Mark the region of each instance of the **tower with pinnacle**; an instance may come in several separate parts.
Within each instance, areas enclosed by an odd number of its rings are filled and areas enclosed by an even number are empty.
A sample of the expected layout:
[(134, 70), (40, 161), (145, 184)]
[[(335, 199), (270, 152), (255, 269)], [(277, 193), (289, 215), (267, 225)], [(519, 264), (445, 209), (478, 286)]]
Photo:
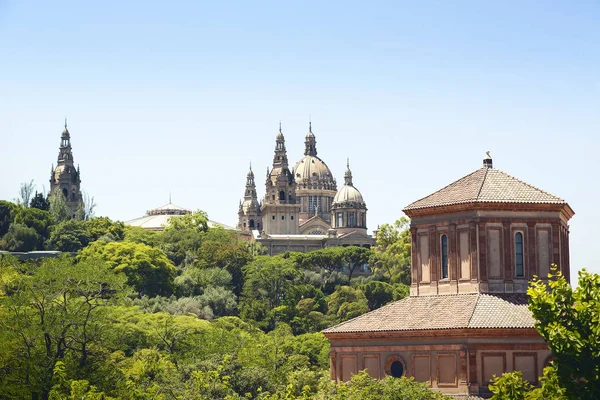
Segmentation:
[(238, 214), (238, 220), (237, 229), (244, 231), (258, 230), (260, 232), (262, 228), (261, 208), (257, 198), (255, 179), (251, 164), (246, 179), (246, 183), (244, 196), (244, 200), (240, 202)]
[(83, 197), (80, 188), (81, 182), (79, 166), (75, 167), (70, 138), (70, 134), (67, 125), (66, 118), (64, 128), (61, 137), (56, 168), (52, 165), (50, 181), (50, 195), (62, 194), (70, 210), (73, 218), (80, 208), (83, 208)]
[(267, 170), (265, 198), (262, 203), (261, 209), (263, 228), (266, 234), (298, 234), (299, 220), (298, 221), (299, 206), (296, 202), (296, 184), (293, 173), (289, 169), (285, 140), (280, 124), (279, 131), (277, 135), (272, 168)]

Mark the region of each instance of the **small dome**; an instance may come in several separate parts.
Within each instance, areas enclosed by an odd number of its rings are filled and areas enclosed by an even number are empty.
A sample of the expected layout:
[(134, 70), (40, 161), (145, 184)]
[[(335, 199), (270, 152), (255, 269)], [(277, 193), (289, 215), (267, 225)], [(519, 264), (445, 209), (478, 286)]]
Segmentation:
[(324, 185), (333, 190), (335, 190), (336, 184), (335, 180), (329, 168), (324, 161), (322, 161), (319, 157), (306, 155), (297, 162), (294, 169), (295, 179), (296, 183), (300, 185), (312, 182), (320, 182)]
[(247, 213), (249, 209), (256, 210), (257, 212), (260, 208), (259, 204), (257, 200), (253, 198), (253, 199), (244, 200), (241, 207), (244, 213)]
[(366, 208), (362, 194), (353, 186), (352, 175), (349, 165), (349, 160), (347, 160), (347, 169), (344, 176), (345, 180), (344, 186), (337, 192), (335, 196), (332, 204), (332, 208), (342, 207), (349, 208)]
[(358, 189), (351, 185), (344, 185), (336, 194), (334, 198), (332, 206), (334, 207), (344, 207), (361, 208), (365, 208), (366, 206), (362, 195)]

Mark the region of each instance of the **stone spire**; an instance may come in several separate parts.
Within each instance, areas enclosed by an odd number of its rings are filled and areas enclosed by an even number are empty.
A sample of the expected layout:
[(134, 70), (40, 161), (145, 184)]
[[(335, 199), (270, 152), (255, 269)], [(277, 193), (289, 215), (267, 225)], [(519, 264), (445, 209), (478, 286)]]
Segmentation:
[(253, 173), (251, 164), (250, 162), (249, 170), (247, 174), (246, 187), (245, 193), (244, 200), (253, 200), (257, 202), (256, 190), (254, 173)]
[(349, 165), (349, 158), (347, 158), (347, 169), (344, 176), (345, 181), (345, 185), (352, 186), (353, 186), (352, 178), (352, 174)]
[(317, 155), (316, 142), (316, 138), (312, 131), (312, 125), (310, 121), (309, 124), (309, 131), (306, 136), (305, 139), (305, 153), (303, 153), (307, 156), (311, 156), (316, 157)]
[(238, 214), (238, 229), (245, 231), (257, 229), (261, 229), (262, 223), (260, 206), (257, 197), (254, 173), (250, 162), (249, 170), (247, 174), (246, 183), (243, 202), (240, 202)]
[(80, 183), (81, 183), (79, 166), (75, 167), (70, 138), (70, 133), (67, 126), (67, 119), (65, 118), (64, 130), (62, 131), (56, 168), (52, 167), (52, 174), (50, 180), (50, 194), (61, 193), (64, 197), (74, 216), (78, 209), (83, 206), (83, 198), (80, 189)]
[(287, 152), (285, 146), (285, 139), (281, 127), (281, 123), (280, 121), (279, 131), (276, 137), (276, 141), (275, 152), (273, 162), (273, 168), (288, 168), (288, 163)]

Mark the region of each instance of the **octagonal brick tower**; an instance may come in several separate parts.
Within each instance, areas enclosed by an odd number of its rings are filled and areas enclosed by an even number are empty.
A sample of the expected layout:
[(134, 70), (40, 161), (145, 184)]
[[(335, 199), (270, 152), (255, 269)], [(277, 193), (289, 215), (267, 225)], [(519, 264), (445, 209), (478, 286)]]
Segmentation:
[(411, 295), (479, 292), (508, 293), (526, 293), (528, 282), (535, 275), (544, 278), (549, 274), (551, 264), (557, 264), (567, 279), (569, 279), (569, 230), (568, 221), (575, 214), (565, 200), (525, 183), (494, 167), (488, 152), (482, 167), (445, 187), (405, 207), (404, 213), (411, 218), (412, 250)]

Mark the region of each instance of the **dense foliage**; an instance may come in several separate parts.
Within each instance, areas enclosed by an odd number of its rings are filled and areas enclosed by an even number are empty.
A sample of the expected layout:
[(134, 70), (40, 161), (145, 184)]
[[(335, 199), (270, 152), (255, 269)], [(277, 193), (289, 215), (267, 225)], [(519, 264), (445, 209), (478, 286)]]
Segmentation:
[[(61, 257), (22, 262), (5, 255), (0, 257), (0, 391), (0, 398), (62, 399), (67, 398), (103, 399), (114, 398), (124, 399), (287, 398), (354, 398), (368, 389), (378, 396), (399, 389), (438, 398), (419, 384), (406, 380), (378, 382), (361, 374), (349, 385), (339, 387), (329, 381), (328, 364), (329, 343), (320, 330), (408, 295), (408, 287), (393, 275), (372, 273), (374, 259), (382, 266), (385, 251), (390, 251), (393, 234), (388, 229), (387, 246), (375, 249), (352, 247), (329, 248), (307, 253), (288, 253), (269, 257), (258, 243), (245, 243), (233, 232), (208, 227), (206, 214), (200, 211), (174, 219), (166, 230), (155, 233), (104, 218), (71, 218), (60, 198), (45, 199), (26, 190), (22, 198), (31, 197), (29, 208), (23, 199), (19, 204), (0, 201), (0, 249), (12, 251), (57, 250), (67, 253)], [(387, 272), (397, 269), (396, 260), (393, 266), (383, 267)]]
[(535, 278), (527, 291), (530, 298), (529, 307), (536, 321), (536, 329), (548, 344), (552, 352), (553, 360), (550, 366), (544, 369), (540, 388), (534, 388), (527, 382), (523, 380), (520, 372), (512, 372), (499, 377), (489, 386), (494, 395), (493, 399), (506, 399), (510, 400), (533, 399), (572, 400), (578, 399), (589, 400), (600, 398), (600, 275), (589, 273), (585, 269), (579, 272), (578, 285), (574, 290), (554, 265), (553, 266), (548, 283)]

